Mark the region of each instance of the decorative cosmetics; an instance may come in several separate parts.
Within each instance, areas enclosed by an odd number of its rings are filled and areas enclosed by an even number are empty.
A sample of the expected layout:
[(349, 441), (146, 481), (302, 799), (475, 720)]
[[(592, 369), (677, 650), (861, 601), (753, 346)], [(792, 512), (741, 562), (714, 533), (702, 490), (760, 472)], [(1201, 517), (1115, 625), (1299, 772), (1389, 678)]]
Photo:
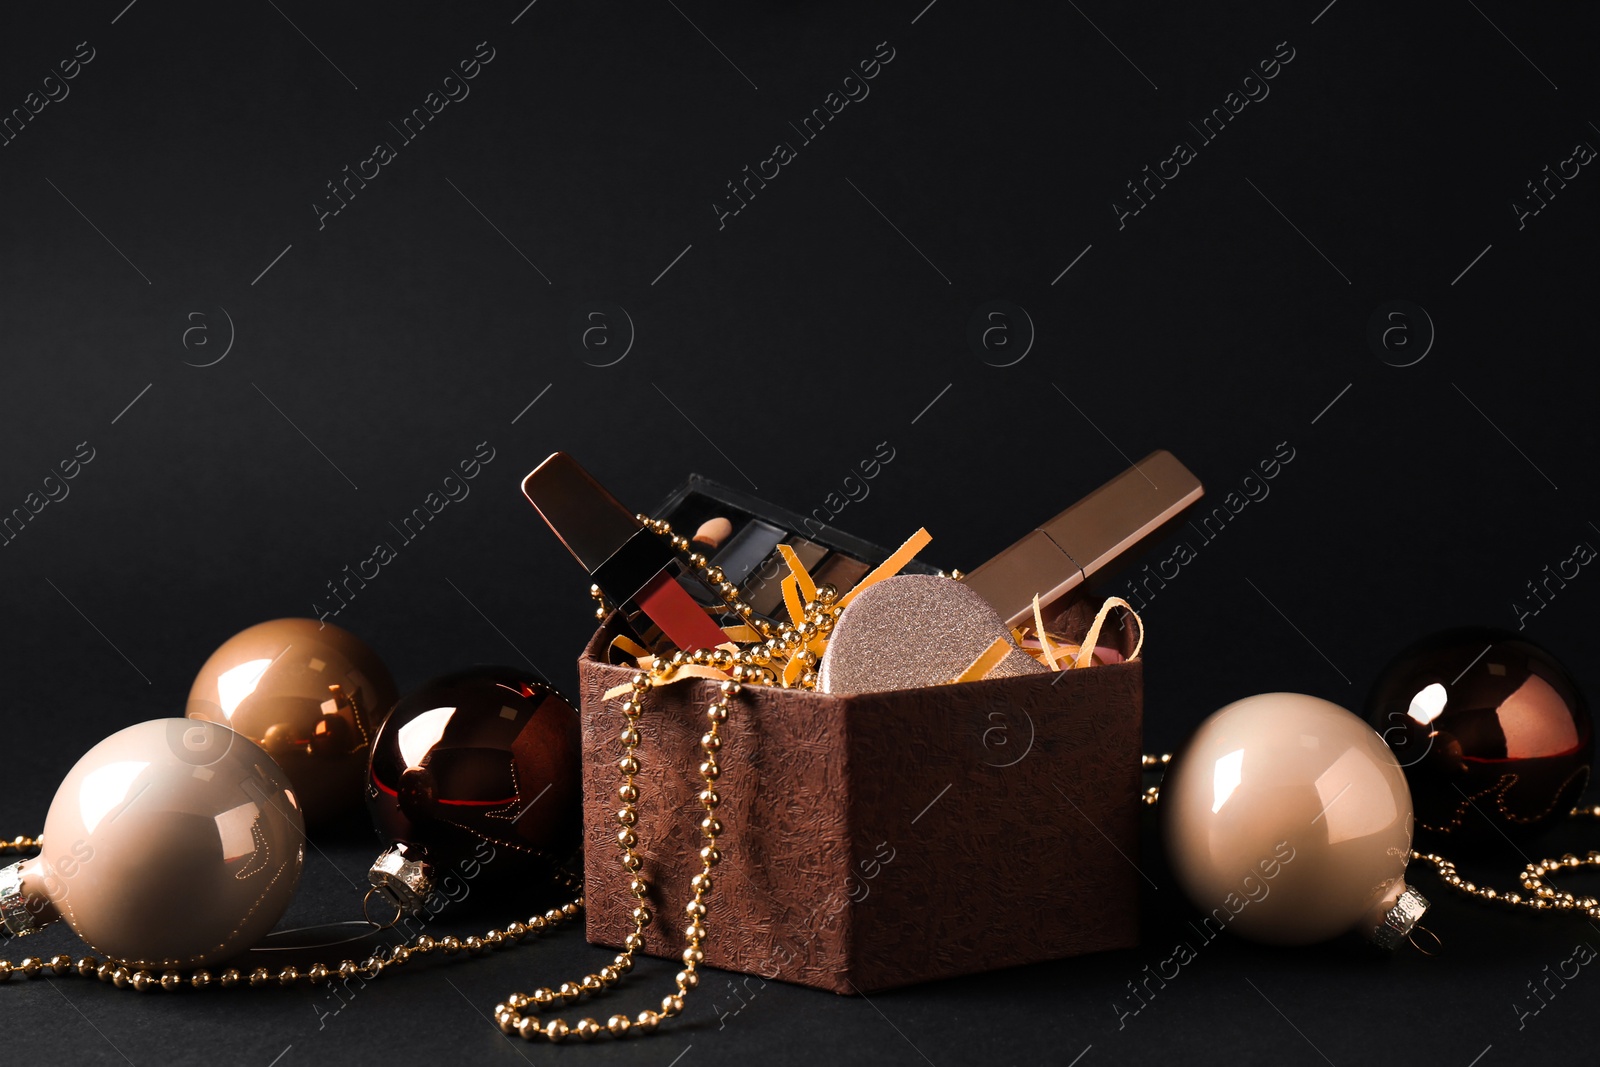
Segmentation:
[(524, 494), (608, 599), (619, 607), (639, 640), (653, 651), (715, 647), (727, 638), (677, 579), (683, 570), (671, 545), (647, 531), (642, 524), (570, 456), (557, 451), (523, 479)]
[(992, 607), (973, 590), (951, 578), (933, 575), (903, 575), (883, 580), (860, 594), (838, 616), (818, 668), (817, 691), (826, 693), (847, 694), (938, 685), (953, 681), (999, 640), (1010, 647), (983, 676), (989, 678), (1048, 673), (1050, 669), (1022, 649)]
[[(771, 623), (786, 618), (780, 581), (790, 573), (779, 548), (787, 544), (818, 585), (830, 585), (843, 594), (889, 556), (889, 551), (838, 529), (696, 475), (691, 475), (653, 514), (681, 531), (696, 530), (691, 540), (738, 590), (755, 615)], [(703, 583), (689, 582), (690, 592), (709, 608), (720, 602)], [(936, 574), (935, 568), (912, 559), (904, 568), (906, 573)]]
[[(1141, 678), (1137, 626), (1102, 627), (1106, 614), (1040, 638), (1039, 664), (981, 596), (949, 577), (900, 573), (929, 540), (920, 530), (850, 586), (821, 582), (792, 543), (779, 542), (783, 620), (761, 639), (742, 632), (728, 646), (617, 661), (617, 619), (605, 621), (579, 660), (585, 739), (585, 896), (591, 942), (683, 961), (655, 1024), (681, 1012), (711, 966), (850, 994), (1137, 943), (1140, 878), (1126, 858), (1138, 851)], [(548, 988), (508, 998), (495, 1021), (520, 1034), (628, 1032), (629, 1019), (568, 1021), (550, 1016), (569, 997)], [(680, 518), (648, 524), (661, 539), (686, 547), (708, 516), (685, 509)], [(1089, 666), (1102, 629), (1121, 662)], [(761, 527), (741, 516), (729, 516), (735, 530)], [(984, 677), (982, 685), (940, 683)], [(712, 561), (690, 560), (704, 574)]]
[(987, 600), (1010, 626), (1032, 618), (1034, 596), (1039, 596), (1045, 620), (1050, 621), (1075, 598), (1097, 596), (1097, 586), (1165, 536), (1204, 494), (1200, 481), (1170, 453), (1159, 449), (965, 576), (963, 581)]

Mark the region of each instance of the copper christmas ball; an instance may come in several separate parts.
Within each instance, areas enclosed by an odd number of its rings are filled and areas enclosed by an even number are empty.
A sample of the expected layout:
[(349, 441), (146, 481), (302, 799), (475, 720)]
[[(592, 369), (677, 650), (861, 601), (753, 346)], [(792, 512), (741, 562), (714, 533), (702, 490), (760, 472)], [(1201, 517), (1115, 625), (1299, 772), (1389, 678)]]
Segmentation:
[(359, 806), (368, 750), (377, 726), (398, 696), (390, 672), (368, 646), (344, 629), (311, 619), (285, 618), (254, 625), (224, 642), (204, 664), (192, 685), (185, 716), (226, 725), (266, 749), (290, 778), (309, 824), (324, 823)]
[(455, 899), (467, 893), (552, 878), (574, 858), (581, 836), (581, 752), (579, 718), (573, 706), (539, 677), (526, 670), (501, 666), (480, 666), (432, 679), (399, 701), (379, 731), (371, 751), (366, 797), (379, 837), (388, 848), (369, 876), (375, 885), (392, 891), (403, 910), (418, 910), (424, 899), (443, 891)]
[(1568, 671), (1551, 654), (1514, 634), (1486, 628), (1462, 628), (1429, 636), (1400, 653), (1380, 674), (1367, 703), (1368, 722), (1385, 738), (1408, 776), (1420, 830), (1454, 840), (1491, 839), (1531, 832), (1564, 814), (1583, 791), (1589, 778), (1593, 752), (1592, 728), (1585, 699)]

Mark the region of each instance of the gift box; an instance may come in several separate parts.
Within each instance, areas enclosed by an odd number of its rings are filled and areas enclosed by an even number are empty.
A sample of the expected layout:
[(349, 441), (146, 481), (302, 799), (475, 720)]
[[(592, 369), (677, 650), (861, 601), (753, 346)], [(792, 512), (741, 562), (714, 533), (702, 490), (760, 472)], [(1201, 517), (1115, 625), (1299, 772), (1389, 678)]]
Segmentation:
[[(722, 725), (719, 861), (707, 903), (705, 962), (709, 966), (846, 993), (868, 993), (906, 984), (1137, 944), (1142, 660), (1051, 673), (857, 695), (746, 685)], [(692, 678), (648, 692), (639, 726), (636, 835), (654, 919), (644, 930), (644, 952), (673, 959), (682, 955), (691, 878), (700, 871), (699, 741), (717, 682)], [(604, 623), (580, 657), (587, 933), (591, 943), (619, 948), (634, 927), (629, 873), (621, 867), (616, 837), (623, 698), (603, 699), (634, 672), (606, 661), (618, 621)], [(1082, 636), (1093, 613), (1079, 608), (1058, 624), (1067, 637)], [(1133, 653), (1132, 627), (1108, 627), (1100, 642)]]

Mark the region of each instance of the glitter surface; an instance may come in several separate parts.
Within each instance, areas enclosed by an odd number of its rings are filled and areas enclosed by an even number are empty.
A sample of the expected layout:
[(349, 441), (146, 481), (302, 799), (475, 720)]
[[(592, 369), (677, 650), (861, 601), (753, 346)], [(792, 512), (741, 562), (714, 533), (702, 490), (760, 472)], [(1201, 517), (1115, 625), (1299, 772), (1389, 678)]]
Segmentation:
[(902, 575), (884, 580), (862, 592), (840, 615), (818, 670), (818, 691), (829, 693), (859, 693), (937, 685), (957, 677), (1000, 636), (1010, 640), (1014, 648), (989, 672), (989, 678), (1048, 672), (1048, 668), (1017, 646), (1001, 618), (979, 594), (953, 579), (932, 575)]

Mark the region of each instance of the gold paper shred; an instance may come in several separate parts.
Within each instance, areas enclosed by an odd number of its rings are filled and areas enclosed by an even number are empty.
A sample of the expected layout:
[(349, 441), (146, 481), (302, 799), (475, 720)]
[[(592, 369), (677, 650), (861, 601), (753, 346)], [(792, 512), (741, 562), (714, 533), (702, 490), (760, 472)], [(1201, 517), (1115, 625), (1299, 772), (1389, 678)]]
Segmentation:
[(804, 608), (798, 590), (798, 576), (791, 574), (782, 580), (781, 587), (786, 608), (790, 616), (791, 625), (797, 627), (804, 621)]
[(1008, 637), (999, 637), (950, 683), (953, 684), (979, 680), (988, 674), (1013, 648)]
[[(653, 679), (653, 684), (657, 686), (671, 684), (691, 678), (704, 678), (720, 682), (728, 680), (730, 676), (726, 673), (711, 667), (695, 664), (686, 664), (671, 668)], [(631, 681), (614, 687), (602, 694), (602, 699), (610, 700), (632, 691)]]
[(778, 545), (779, 551), (788, 565), (793, 576), (797, 581), (799, 591), (803, 601), (814, 601), (816, 596), (816, 584), (792, 547), (786, 543)]
[(619, 650), (636, 659), (649, 656), (648, 650), (625, 635), (619, 635), (613, 638), (610, 647)]
[(866, 576), (849, 591), (842, 596), (839, 602), (841, 609), (847, 606), (860, 592), (882, 580), (895, 575), (931, 541), (931, 535), (923, 528), (912, 535), (881, 564)]
[(1101, 606), (1083, 642), (1082, 647), (1073, 663), (1074, 667), (1086, 665), (1083, 661), (1092, 652), (1098, 641), (1100, 633), (1111, 610), (1118, 607), (1125, 609), (1133, 619), (1138, 628), (1138, 636), (1134, 650), (1126, 657), (1126, 661), (1132, 661), (1138, 658), (1144, 638), (1144, 631), (1142, 621), (1137, 614), (1126, 601), (1116, 597), (1109, 597)]
[(1035, 594), (1032, 603), (1032, 611), (1043, 662), (1053, 670), (1060, 669), (1045, 626), (1042, 617), (1042, 611), (1039, 594)]

